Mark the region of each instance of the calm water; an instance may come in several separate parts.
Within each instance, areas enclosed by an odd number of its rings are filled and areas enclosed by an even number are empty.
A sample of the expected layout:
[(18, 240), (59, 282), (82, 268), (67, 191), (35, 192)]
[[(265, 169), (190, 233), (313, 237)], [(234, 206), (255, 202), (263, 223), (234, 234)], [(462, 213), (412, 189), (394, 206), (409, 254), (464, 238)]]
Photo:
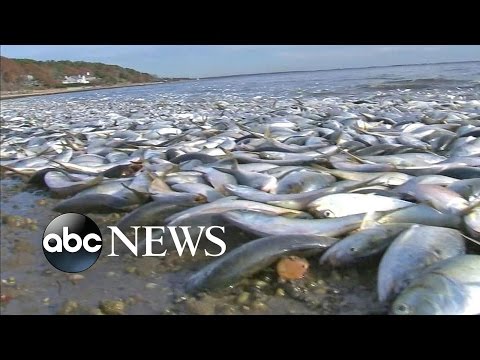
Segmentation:
[[(249, 100), (254, 97), (297, 98), (337, 96), (349, 96), (355, 98), (361, 96), (377, 95), (381, 93), (389, 93), (416, 91), (441, 90), (451, 91), (460, 90), (480, 94), (480, 62), (403, 66), (357, 69), (332, 70), (322, 71), (251, 75), (185, 81), (169, 84), (161, 84), (127, 88), (111, 89), (69, 94), (61, 94), (47, 97), (53, 100), (79, 101), (109, 98), (116, 98), (123, 101), (129, 98), (143, 98), (147, 100), (164, 97), (170, 100), (201, 102), (215, 100), (238, 101)], [(22, 101), (37, 101), (38, 98), (29, 98)]]

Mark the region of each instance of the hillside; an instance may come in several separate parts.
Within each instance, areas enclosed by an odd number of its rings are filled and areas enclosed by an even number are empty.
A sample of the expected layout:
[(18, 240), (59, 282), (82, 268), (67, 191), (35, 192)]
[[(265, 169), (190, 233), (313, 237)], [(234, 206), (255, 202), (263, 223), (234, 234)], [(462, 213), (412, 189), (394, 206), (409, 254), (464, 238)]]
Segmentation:
[(139, 72), (135, 70), (114, 65), (108, 65), (100, 63), (95, 63), (79, 61), (39, 61), (27, 59), (12, 59), (4, 57), (0, 57), (0, 88), (1, 92), (32, 90), (63, 88), (79, 86), (104, 86), (156, 82), (167, 82), (181, 79), (163, 78), (159, 78), (153, 75)]

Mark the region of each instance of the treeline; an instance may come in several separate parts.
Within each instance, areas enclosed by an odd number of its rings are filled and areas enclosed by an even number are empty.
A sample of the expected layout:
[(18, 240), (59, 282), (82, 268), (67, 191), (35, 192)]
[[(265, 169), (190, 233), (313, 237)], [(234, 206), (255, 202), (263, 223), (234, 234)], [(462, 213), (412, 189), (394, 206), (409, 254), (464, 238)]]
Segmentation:
[(142, 73), (135, 70), (114, 65), (109, 65), (101, 63), (95, 63), (79, 61), (39, 61), (27, 59), (12, 59), (4, 57), (0, 57), (0, 91), (15, 91), (34, 88), (39, 89), (60, 88), (70, 86), (62, 84), (65, 76), (73, 76), (90, 74), (90, 76), (95, 78), (90, 81), (92, 85), (110, 85), (142, 83), (179, 80), (181, 79), (162, 78), (146, 73)]

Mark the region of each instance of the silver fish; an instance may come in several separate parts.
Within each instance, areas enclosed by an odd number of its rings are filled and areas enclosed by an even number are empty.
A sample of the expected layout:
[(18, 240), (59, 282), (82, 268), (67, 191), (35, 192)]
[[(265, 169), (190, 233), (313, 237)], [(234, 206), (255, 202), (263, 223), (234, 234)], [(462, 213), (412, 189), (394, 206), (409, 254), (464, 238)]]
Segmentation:
[(429, 267), (418, 278), (414, 279), (408, 287), (397, 297), (392, 306), (392, 313), (396, 315), (476, 315), (480, 314), (480, 256), (476, 255), (465, 255), (453, 257), (437, 263)]
[(280, 235), (262, 238), (251, 241), (229, 252), (217, 260), (209, 264), (190, 277), (187, 281), (186, 286), (186, 290), (191, 293), (209, 290), (213, 290), (234, 284), (243, 278), (252, 275), (261, 270), (271, 265), (282, 256), (300, 254), (304, 256), (317, 254), (323, 251), (333, 244), (337, 240), (333, 238), (320, 236), (296, 235)]
[(364, 214), (371, 211), (381, 211), (396, 210), (414, 205), (413, 203), (393, 198), (371, 194), (345, 193), (326, 195), (315, 200), (308, 205), (308, 211), (318, 218), (322, 218), (329, 217), (329, 218), (340, 217), (357, 214)]
[(412, 226), (412, 224), (387, 224), (383, 225), (379, 225), (364, 229), (354, 233), (337, 242), (324, 253), (320, 259), (320, 265), (327, 264), (334, 267), (339, 267), (352, 264), (367, 258), (384, 252), (396, 237), (403, 231)]
[(407, 230), (400, 234), (389, 247), (383, 256), (379, 266), (377, 287), (379, 300), (386, 301), (403, 290), (417, 275), (427, 267), (438, 261), (464, 254), (466, 250), (464, 239), (459, 231), (445, 228), (420, 225), (415, 224)]
[(336, 237), (357, 229), (361, 224), (365, 216), (364, 214), (352, 215), (340, 218), (326, 219), (313, 219), (291, 218), (262, 213), (255, 211), (243, 210), (245, 211), (230, 211), (222, 215), (224, 219), (242, 229), (254, 234), (262, 236), (279, 235), (287, 234), (296, 235), (308, 235), (329, 236)]

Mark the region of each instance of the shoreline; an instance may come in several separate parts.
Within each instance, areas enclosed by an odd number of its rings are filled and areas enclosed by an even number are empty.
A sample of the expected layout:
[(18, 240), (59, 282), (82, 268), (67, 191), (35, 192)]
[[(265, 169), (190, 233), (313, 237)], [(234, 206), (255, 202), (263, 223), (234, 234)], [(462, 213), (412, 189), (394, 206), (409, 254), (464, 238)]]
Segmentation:
[(94, 86), (74, 87), (58, 89), (52, 89), (34, 90), (31, 92), (13, 93), (7, 94), (0, 94), (0, 100), (6, 100), (27, 97), (40, 96), (53, 95), (65, 93), (78, 92), (82, 92), (98, 90), (119, 88), (136, 87), (141, 86), (162, 84), (166, 84), (188, 80), (186, 79), (182, 80), (170, 81), (149, 82), (145, 83), (121, 84), (116, 85), (100, 86)]

